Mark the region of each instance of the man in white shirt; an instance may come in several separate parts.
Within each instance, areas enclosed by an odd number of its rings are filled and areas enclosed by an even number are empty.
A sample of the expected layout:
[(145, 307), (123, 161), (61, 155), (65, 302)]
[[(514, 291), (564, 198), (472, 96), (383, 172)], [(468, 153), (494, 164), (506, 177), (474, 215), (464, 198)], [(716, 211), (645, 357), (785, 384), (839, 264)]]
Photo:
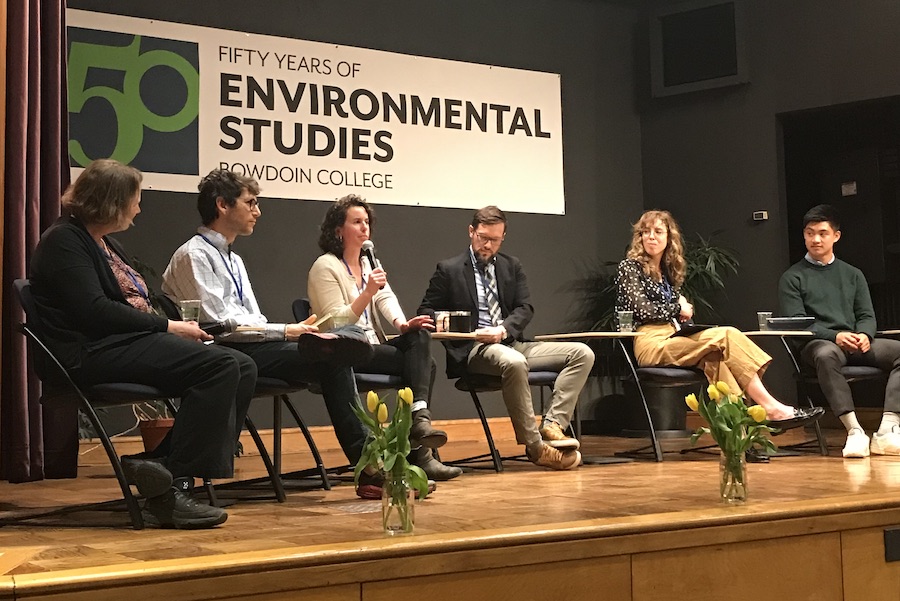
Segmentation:
[[(350, 408), (358, 395), (351, 365), (371, 357), (371, 347), (362, 341), (344, 338), (325, 339), (315, 334), (319, 330), (311, 323), (314, 317), (303, 323), (271, 324), (261, 312), (242, 259), (230, 249), (237, 236), (250, 236), (261, 213), (258, 200), (259, 185), (251, 178), (220, 169), (211, 172), (200, 182), (197, 206), (203, 223), (195, 235), (175, 251), (163, 275), (162, 291), (175, 301), (193, 299), (201, 300), (201, 322), (223, 322), (232, 318), (239, 326), (251, 326), (253, 330), (220, 337), (218, 341), (249, 355), (256, 362), (260, 376), (277, 378), (292, 382), (318, 382), (338, 440), (350, 463), (358, 462), (366, 436), (361, 424)], [(360, 495), (367, 492), (367, 483), (361, 478)]]

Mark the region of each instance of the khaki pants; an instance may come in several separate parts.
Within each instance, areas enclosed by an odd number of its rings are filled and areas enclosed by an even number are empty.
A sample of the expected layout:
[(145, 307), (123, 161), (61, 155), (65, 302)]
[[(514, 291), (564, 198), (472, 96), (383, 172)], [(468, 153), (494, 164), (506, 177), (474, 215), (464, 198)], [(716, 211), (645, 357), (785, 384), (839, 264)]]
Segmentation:
[(541, 436), (536, 425), (530, 386), (528, 382), (528, 371), (559, 371), (549, 408), (544, 418), (558, 423), (564, 429), (569, 425), (579, 396), (594, 363), (594, 354), (586, 344), (565, 342), (515, 342), (510, 345), (476, 343), (469, 355), (467, 368), (470, 372), (501, 376), (502, 394), (519, 444), (535, 446), (541, 442)]
[(702, 369), (710, 383), (724, 381), (734, 390), (743, 391), (754, 376), (761, 376), (772, 359), (742, 333), (734, 327), (715, 327), (687, 336), (670, 337), (675, 330), (672, 324), (648, 324), (637, 328), (643, 334), (634, 339), (635, 355), (640, 366), (659, 366), (663, 365), (694, 366)]

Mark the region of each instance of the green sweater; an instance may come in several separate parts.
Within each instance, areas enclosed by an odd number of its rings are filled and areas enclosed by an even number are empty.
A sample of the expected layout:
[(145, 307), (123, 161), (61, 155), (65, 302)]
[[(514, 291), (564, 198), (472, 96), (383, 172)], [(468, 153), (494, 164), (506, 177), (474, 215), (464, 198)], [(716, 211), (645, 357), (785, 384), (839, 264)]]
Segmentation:
[(779, 285), (779, 297), (781, 314), (785, 316), (813, 316), (817, 319), (811, 328), (816, 337), (834, 342), (838, 332), (847, 331), (866, 334), (871, 340), (876, 335), (876, 320), (866, 279), (860, 270), (838, 259), (826, 266), (819, 266), (802, 259), (787, 270), (781, 277)]

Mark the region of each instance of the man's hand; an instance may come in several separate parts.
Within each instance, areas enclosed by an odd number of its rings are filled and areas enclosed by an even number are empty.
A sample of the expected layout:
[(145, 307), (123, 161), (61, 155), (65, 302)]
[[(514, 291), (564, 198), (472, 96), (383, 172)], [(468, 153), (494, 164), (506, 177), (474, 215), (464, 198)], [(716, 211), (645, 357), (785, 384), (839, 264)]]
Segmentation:
[(498, 343), (505, 339), (507, 335), (506, 329), (501, 326), (482, 328), (475, 330), (476, 341), (483, 343)]
[(398, 329), (402, 335), (410, 331), (414, 331), (423, 329), (427, 330), (434, 331), (435, 327), (433, 319), (427, 315), (419, 315), (405, 322), (397, 325)]
[(365, 289), (370, 295), (374, 296), (387, 282), (387, 273), (380, 267), (378, 267), (369, 274)]
[(852, 332), (839, 332), (836, 336), (836, 344), (843, 350), (848, 353), (861, 352), (867, 352), (862, 350), (861, 344), (859, 338), (861, 336), (865, 339), (865, 346), (867, 350), (869, 347), (869, 343), (868, 339), (865, 335), (860, 335)]
[(317, 319), (317, 314), (312, 314), (307, 319), (302, 322), (294, 324), (287, 324), (285, 327), (285, 340), (292, 341), (296, 341), (303, 333), (318, 332), (318, 326), (312, 325)]
[(681, 308), (679, 316), (679, 320), (683, 322), (690, 320), (692, 317), (694, 312), (693, 305), (687, 301), (683, 295), (680, 295), (678, 301)]
[(185, 339), (199, 342), (213, 340), (213, 337), (202, 330), (196, 322), (192, 321), (178, 321), (168, 320), (167, 331)]

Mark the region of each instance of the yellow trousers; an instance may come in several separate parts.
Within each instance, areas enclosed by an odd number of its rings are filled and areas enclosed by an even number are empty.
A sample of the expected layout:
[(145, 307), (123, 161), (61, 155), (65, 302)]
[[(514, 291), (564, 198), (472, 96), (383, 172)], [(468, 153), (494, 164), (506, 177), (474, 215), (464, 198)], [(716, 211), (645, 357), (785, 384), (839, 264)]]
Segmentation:
[(701, 368), (710, 383), (724, 381), (734, 390), (744, 391), (754, 376), (761, 376), (772, 359), (742, 333), (734, 327), (715, 327), (687, 336), (670, 337), (675, 330), (673, 324), (649, 324), (638, 327), (638, 331), (642, 334), (634, 339), (635, 355), (640, 366), (661, 366), (665, 365), (694, 366)]

